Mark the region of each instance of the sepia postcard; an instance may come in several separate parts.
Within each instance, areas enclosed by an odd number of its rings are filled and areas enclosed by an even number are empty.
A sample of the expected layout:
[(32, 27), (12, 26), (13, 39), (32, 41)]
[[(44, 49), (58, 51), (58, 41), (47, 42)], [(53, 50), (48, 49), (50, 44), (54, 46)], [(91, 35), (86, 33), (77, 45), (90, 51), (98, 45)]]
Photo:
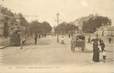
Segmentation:
[(114, 73), (114, 0), (0, 0), (0, 73)]

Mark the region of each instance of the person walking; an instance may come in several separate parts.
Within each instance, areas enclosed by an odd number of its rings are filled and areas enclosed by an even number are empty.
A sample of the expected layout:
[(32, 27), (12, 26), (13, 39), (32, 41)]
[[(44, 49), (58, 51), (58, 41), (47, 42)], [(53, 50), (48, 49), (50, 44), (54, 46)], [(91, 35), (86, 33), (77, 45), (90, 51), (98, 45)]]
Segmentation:
[(89, 35), (88, 39), (88, 43), (92, 42), (91, 41), (91, 36)]
[(112, 38), (110, 36), (108, 39), (110, 44), (111, 44)]
[(36, 46), (37, 42), (38, 35), (39, 34), (35, 33), (35, 38), (34, 36), (35, 44)]
[(98, 45), (98, 41), (93, 41), (93, 61), (95, 62), (99, 62), (99, 58), (100, 54), (98, 53), (100, 53)]
[(23, 49), (24, 46), (26, 41), (25, 37), (22, 37), (21, 40), (21, 48), (19, 49)]

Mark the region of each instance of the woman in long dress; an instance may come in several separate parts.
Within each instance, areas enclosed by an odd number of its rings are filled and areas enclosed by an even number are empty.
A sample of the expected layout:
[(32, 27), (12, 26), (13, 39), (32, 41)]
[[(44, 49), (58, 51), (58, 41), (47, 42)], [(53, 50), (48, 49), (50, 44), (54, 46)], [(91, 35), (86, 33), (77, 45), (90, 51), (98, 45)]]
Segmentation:
[(98, 46), (98, 41), (95, 40), (93, 43), (93, 61), (95, 62), (99, 62), (99, 51), (100, 53)]

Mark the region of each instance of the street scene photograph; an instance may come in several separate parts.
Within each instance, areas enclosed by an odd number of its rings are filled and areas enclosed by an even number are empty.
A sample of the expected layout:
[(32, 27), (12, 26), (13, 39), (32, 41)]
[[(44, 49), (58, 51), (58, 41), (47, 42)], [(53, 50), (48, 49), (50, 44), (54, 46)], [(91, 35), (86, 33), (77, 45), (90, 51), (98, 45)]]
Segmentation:
[[(50, 72), (47, 73), (57, 73), (55, 72), (62, 73), (81, 73), (79, 72), (88, 73), (114, 73), (113, 66), (114, 68), (114, 13), (114, 0), (0, 0), (0, 67), (5, 66), (37, 66), (42, 67), (42, 66), (47, 68), (50, 67), (59, 67), (55, 69), (57, 70), (52, 69), (52, 70), (49, 68)], [(47, 71), (43, 71), (40, 73), (46, 73), (48, 72)], [(61, 69), (59, 71), (59, 68), (63, 68)], [(1, 73), (1, 68), (0, 71)]]

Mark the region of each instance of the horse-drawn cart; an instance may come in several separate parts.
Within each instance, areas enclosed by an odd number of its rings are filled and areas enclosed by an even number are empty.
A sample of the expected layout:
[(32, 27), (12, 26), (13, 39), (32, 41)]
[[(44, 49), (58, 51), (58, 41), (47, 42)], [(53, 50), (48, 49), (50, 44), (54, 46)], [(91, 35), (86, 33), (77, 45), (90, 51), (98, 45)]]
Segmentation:
[(78, 35), (73, 35), (72, 39), (71, 40), (71, 51), (75, 52), (75, 48), (78, 47), (76, 48), (81, 48), (82, 51), (84, 51), (85, 47), (85, 36), (82, 34), (76, 34)]

